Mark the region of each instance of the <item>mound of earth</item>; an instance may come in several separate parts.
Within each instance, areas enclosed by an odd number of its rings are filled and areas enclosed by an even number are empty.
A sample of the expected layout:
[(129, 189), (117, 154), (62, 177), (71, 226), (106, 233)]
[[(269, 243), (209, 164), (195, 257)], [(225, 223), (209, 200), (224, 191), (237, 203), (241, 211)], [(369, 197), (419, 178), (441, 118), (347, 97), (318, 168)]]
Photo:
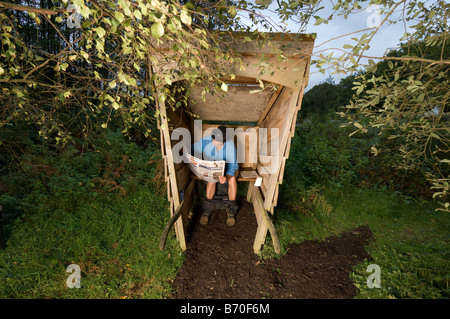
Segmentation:
[[(252, 205), (241, 199), (241, 208), (238, 213), (235, 227), (226, 227), (226, 211), (216, 211), (211, 217), (208, 225), (203, 226), (195, 219), (188, 240), (185, 261), (173, 283), (174, 298), (185, 299), (258, 299), (262, 298), (303, 299), (323, 298), (330, 299), (345, 299), (354, 297), (357, 293), (357, 289), (349, 277), (353, 267), (365, 259), (370, 258), (364, 248), (373, 235), (367, 226), (362, 226), (337, 236), (330, 237), (322, 241), (307, 241), (289, 246), (286, 254), (281, 258), (262, 262), (253, 251), (253, 243), (257, 227)], [(202, 212), (196, 212), (196, 218), (198, 219)]]

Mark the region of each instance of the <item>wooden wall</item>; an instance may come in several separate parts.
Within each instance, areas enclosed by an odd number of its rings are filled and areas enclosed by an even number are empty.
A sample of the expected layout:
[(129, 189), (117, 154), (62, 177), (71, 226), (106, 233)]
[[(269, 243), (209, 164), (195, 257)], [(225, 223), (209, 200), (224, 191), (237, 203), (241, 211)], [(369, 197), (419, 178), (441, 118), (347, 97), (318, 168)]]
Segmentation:
[(172, 217), (176, 211), (181, 205), (181, 214), (175, 224), (175, 231), (182, 250), (186, 250), (186, 239), (185, 235), (187, 231), (193, 216), (192, 207), (195, 197), (195, 189), (196, 180), (189, 177), (191, 173), (188, 166), (182, 162), (175, 164), (172, 152), (173, 143), (170, 137), (174, 129), (181, 127), (191, 130), (192, 126), (192, 118), (181, 108), (166, 107), (165, 103), (160, 103), (157, 108), (160, 112), (159, 125), (161, 136), (161, 149), (164, 162), (165, 178), (167, 185), (167, 194), (170, 205), (170, 213)]
[[(299, 111), (304, 87), (300, 92), (290, 88), (282, 87), (275, 101), (267, 106), (266, 116), (260, 122), (259, 129), (261, 133), (266, 128), (267, 134), (265, 138), (261, 135), (259, 148), (260, 152), (258, 159), (257, 172), (263, 179), (260, 187), (255, 187), (253, 183), (249, 183), (249, 188), (247, 199), (253, 202), (255, 214), (258, 222), (258, 227), (254, 244), (254, 250), (256, 254), (265, 242), (267, 231), (271, 230), (271, 235), (276, 253), (279, 248), (279, 244), (275, 229), (267, 212), (273, 215), (275, 206), (277, 205), (279, 186), (283, 181), (284, 170), (286, 161), (289, 155), (291, 138), (294, 136), (297, 113)], [(271, 129), (279, 129), (275, 132)]]

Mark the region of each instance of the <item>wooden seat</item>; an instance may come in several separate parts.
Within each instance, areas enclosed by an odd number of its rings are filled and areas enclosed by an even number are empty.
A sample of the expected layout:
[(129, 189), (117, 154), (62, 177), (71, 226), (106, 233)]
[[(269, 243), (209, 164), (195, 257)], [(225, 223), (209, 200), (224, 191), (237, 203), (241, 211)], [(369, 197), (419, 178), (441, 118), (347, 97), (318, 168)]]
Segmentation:
[[(256, 178), (246, 178), (242, 176), (241, 169), (237, 178), (238, 183), (239, 182), (247, 181), (250, 182), (255, 182), (256, 180)], [(203, 180), (197, 176), (193, 173), (191, 173), (191, 178), (199, 180)]]

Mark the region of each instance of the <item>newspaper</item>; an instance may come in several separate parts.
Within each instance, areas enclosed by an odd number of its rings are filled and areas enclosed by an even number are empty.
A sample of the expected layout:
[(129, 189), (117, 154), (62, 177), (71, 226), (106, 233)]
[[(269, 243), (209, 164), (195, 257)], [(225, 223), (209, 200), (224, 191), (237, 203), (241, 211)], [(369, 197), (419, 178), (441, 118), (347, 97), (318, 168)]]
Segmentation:
[(205, 181), (214, 183), (219, 181), (219, 176), (224, 176), (225, 166), (225, 160), (217, 161), (210, 161), (202, 160), (193, 156), (189, 154), (185, 154), (188, 159), (188, 164), (190, 169), (196, 176)]

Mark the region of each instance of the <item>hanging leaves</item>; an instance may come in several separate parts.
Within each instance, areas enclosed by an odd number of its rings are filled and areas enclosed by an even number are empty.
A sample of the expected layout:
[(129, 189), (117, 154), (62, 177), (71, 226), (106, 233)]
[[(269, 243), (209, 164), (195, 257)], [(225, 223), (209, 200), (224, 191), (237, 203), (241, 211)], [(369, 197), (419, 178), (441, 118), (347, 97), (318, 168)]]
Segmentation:
[(151, 29), (151, 33), (153, 37), (157, 39), (161, 38), (164, 34), (164, 28), (162, 23), (160, 22), (156, 22), (152, 24)]

